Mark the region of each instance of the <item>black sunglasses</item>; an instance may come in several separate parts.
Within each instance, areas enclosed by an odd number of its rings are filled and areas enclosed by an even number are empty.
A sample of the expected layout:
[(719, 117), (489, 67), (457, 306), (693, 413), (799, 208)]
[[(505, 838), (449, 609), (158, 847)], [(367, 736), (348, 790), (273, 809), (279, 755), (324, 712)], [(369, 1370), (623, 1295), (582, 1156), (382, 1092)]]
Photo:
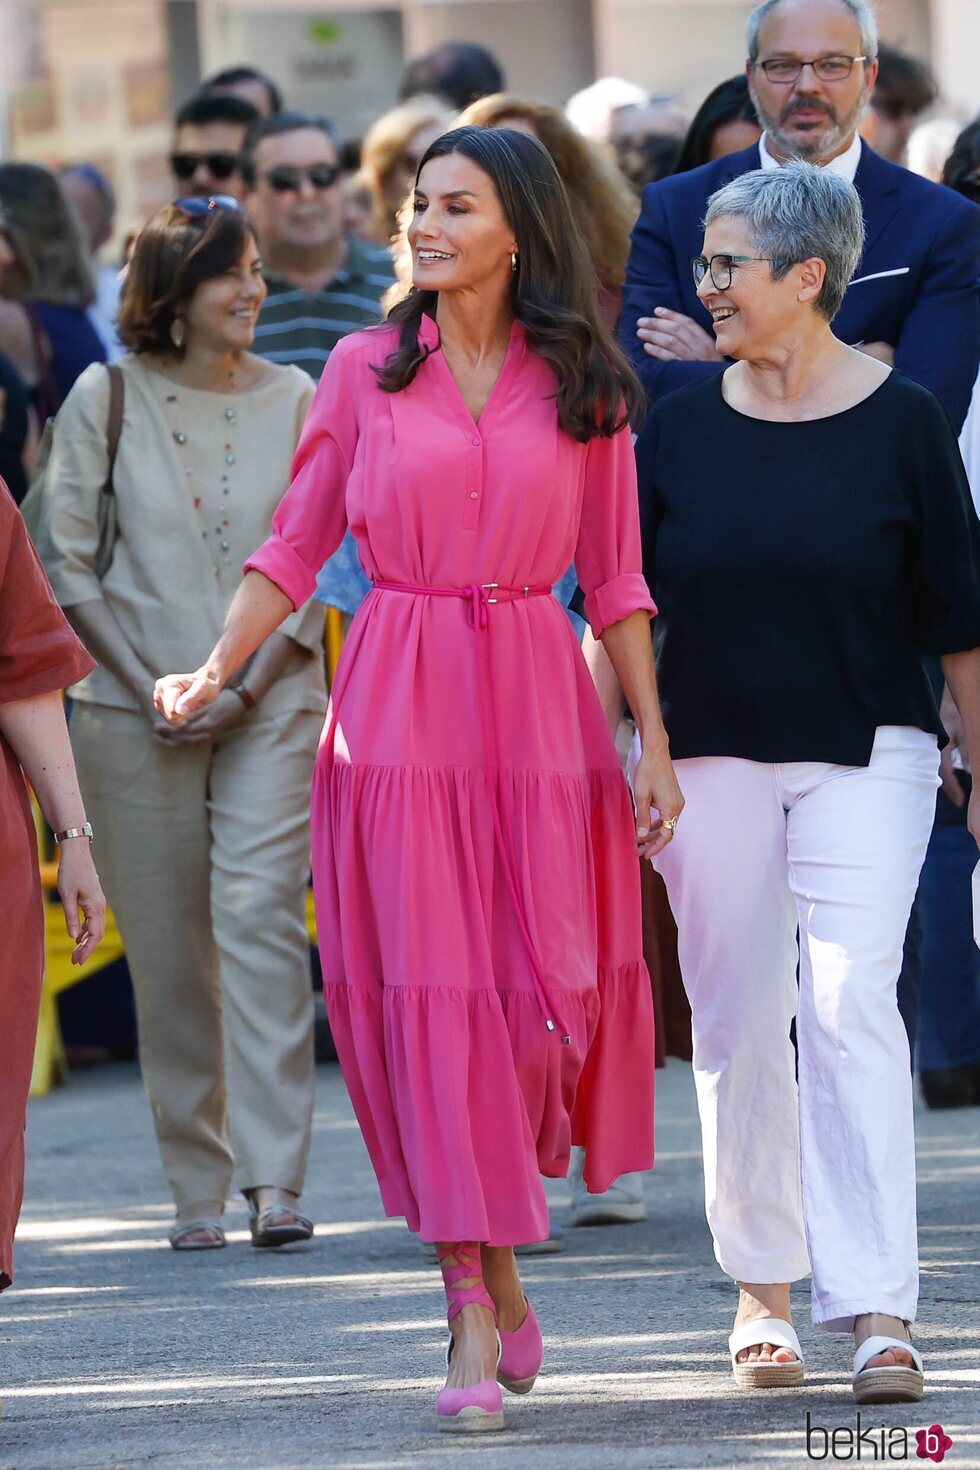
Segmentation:
[(340, 168), (336, 165), (323, 163), (304, 168), (283, 165), (272, 167), (259, 176), (267, 181), (272, 189), (281, 193), (298, 190), (305, 179), (316, 189), (326, 189), (332, 187), (340, 176)]
[(239, 201), (229, 195), (217, 195), (206, 198), (199, 196), (193, 196), (173, 201), (171, 206), (176, 208), (190, 218), (197, 219), (206, 217), (215, 210), (223, 210), (236, 212), (242, 209)]
[(240, 168), (240, 155), (228, 152), (216, 152), (204, 154), (184, 153), (173, 153), (170, 157), (170, 163), (173, 174), (179, 179), (186, 180), (192, 178), (202, 162), (214, 178), (223, 180), (228, 178)]

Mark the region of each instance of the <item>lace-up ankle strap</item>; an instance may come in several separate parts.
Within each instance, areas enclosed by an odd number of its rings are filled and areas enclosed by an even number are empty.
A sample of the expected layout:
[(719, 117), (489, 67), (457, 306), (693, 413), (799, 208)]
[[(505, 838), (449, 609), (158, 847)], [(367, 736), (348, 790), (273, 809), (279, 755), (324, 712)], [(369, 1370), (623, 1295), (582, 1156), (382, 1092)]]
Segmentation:
[(448, 1304), (448, 1319), (450, 1323), (466, 1305), (477, 1304), (489, 1309), (496, 1321), (496, 1309), (484, 1283), (482, 1272), (482, 1262), (479, 1242), (436, 1244), (436, 1250), (443, 1276)]

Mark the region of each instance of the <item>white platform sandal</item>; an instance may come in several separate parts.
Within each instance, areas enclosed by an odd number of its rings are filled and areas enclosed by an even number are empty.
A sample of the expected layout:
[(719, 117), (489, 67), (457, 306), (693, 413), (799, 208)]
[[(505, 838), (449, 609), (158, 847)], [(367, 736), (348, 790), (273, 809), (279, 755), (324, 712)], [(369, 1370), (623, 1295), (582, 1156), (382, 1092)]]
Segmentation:
[[(729, 1349), (735, 1381), (740, 1388), (761, 1388), (798, 1387), (804, 1382), (804, 1363), (799, 1340), (791, 1324), (785, 1320), (773, 1318), (756, 1318), (737, 1327), (729, 1337)], [(737, 1354), (753, 1347), (760, 1347), (765, 1342), (776, 1348), (786, 1348), (796, 1353), (796, 1360), (788, 1362), (756, 1361), (738, 1363)]]
[[(854, 1401), (859, 1404), (871, 1404), (921, 1401), (924, 1389), (923, 1359), (910, 1340), (882, 1335), (867, 1338), (856, 1351), (854, 1359), (853, 1393)], [(867, 1367), (868, 1360), (890, 1349), (905, 1352), (911, 1356), (914, 1367), (902, 1365)]]

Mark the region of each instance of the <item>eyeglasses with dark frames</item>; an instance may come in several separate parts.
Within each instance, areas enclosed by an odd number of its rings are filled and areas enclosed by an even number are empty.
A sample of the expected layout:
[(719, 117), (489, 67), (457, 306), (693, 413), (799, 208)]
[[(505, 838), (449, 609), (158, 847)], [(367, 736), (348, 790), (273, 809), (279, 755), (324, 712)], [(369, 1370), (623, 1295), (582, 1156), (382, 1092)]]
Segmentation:
[(170, 166), (175, 177), (182, 180), (190, 180), (203, 163), (213, 178), (221, 180), (230, 178), (240, 167), (240, 154), (228, 152), (218, 152), (203, 154), (198, 154), (187, 152), (176, 152), (170, 155)]
[(772, 257), (753, 257), (721, 253), (713, 255), (710, 259), (701, 255), (692, 258), (691, 263), (695, 286), (699, 287), (706, 275), (710, 275), (711, 282), (717, 290), (724, 291), (730, 288), (733, 276), (733, 268), (745, 263), (757, 261), (768, 261), (772, 264)]
[(235, 212), (241, 211), (241, 202), (229, 195), (216, 195), (207, 198), (200, 196), (193, 196), (173, 201), (172, 206), (178, 209), (189, 218), (196, 219), (206, 218), (216, 210)]
[(270, 168), (259, 175), (275, 191), (281, 193), (299, 190), (305, 179), (315, 189), (328, 189), (335, 185), (340, 176), (341, 171), (338, 165), (322, 163), (305, 168), (282, 165)]
[(846, 80), (851, 74), (855, 63), (869, 61), (867, 55), (853, 56), (838, 54), (832, 54), (809, 60), (787, 57), (772, 58), (753, 64), (763, 70), (770, 81), (779, 84), (793, 84), (799, 79), (805, 67), (811, 67), (818, 79), (827, 82), (838, 82)]

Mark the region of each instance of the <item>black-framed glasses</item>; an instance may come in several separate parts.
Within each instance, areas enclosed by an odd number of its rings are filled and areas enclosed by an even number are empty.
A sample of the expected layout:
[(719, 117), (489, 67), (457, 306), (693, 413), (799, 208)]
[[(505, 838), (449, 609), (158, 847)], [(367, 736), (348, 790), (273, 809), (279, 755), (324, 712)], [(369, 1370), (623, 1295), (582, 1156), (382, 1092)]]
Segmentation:
[(691, 258), (692, 271), (696, 287), (700, 286), (706, 275), (710, 275), (710, 279), (717, 290), (724, 291), (730, 288), (732, 282), (733, 268), (741, 264), (756, 261), (772, 261), (767, 257), (753, 257), (729, 254), (715, 254), (710, 259), (702, 255)]
[(219, 152), (200, 154), (185, 152), (175, 152), (170, 155), (170, 166), (175, 177), (182, 180), (190, 180), (203, 163), (213, 178), (221, 180), (230, 178), (240, 167), (240, 155), (232, 152)]
[(173, 206), (190, 218), (195, 219), (205, 218), (216, 210), (223, 210), (235, 212), (241, 210), (241, 203), (230, 195), (216, 195), (207, 198), (200, 196), (193, 196), (173, 201)]
[(770, 81), (779, 84), (794, 84), (800, 77), (805, 67), (811, 67), (819, 80), (827, 82), (838, 82), (846, 80), (851, 74), (855, 63), (868, 61), (867, 55), (853, 56), (838, 54), (832, 54), (809, 60), (785, 57), (772, 58), (754, 64), (763, 70)]
[(260, 175), (276, 192), (282, 193), (299, 190), (305, 179), (315, 189), (327, 189), (333, 187), (339, 178), (341, 170), (337, 165), (323, 163), (304, 168), (283, 165), (272, 167)]

